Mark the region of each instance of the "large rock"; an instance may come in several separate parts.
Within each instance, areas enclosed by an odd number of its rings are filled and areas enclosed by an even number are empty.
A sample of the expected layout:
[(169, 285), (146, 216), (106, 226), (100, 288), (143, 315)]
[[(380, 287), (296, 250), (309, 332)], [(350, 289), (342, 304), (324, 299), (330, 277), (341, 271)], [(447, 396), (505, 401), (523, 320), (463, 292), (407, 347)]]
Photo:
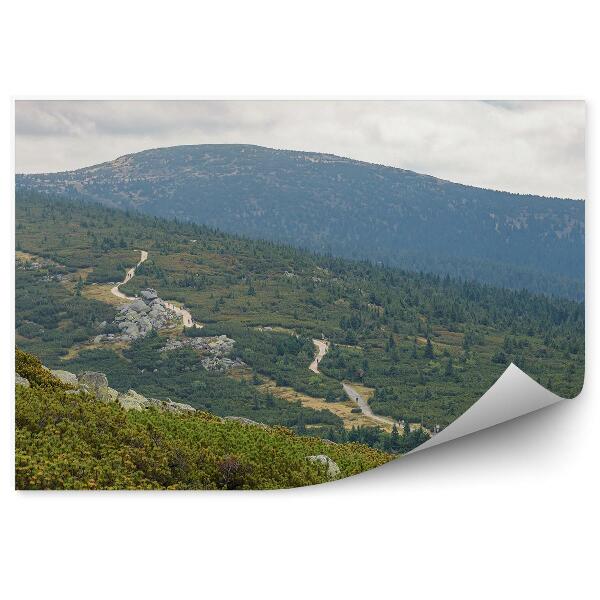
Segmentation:
[(316, 455), (306, 456), (307, 460), (319, 463), (327, 467), (327, 474), (330, 479), (335, 479), (340, 475), (341, 471), (338, 465), (330, 458), (326, 455)]
[(117, 400), (120, 405), (126, 410), (134, 410), (141, 411), (149, 407), (151, 404), (148, 399), (134, 390), (130, 389), (126, 394), (119, 394)]
[(63, 383), (75, 386), (79, 385), (78, 384), (78, 379), (76, 375), (70, 372), (63, 370), (50, 370), (51, 374), (61, 381)]
[(140, 293), (141, 298), (142, 297), (144, 301), (149, 302), (157, 298), (157, 291), (151, 288), (147, 288), (149, 289), (142, 290)]
[(28, 380), (17, 373), (15, 373), (15, 385), (20, 385), (26, 387), (30, 387), (30, 384)]
[(127, 323), (125, 327), (122, 328), (123, 332), (123, 334), (127, 336), (132, 339), (137, 339), (135, 338), (140, 337), (140, 330), (136, 324), (132, 323)]
[(129, 306), (130, 311), (141, 312), (145, 312), (150, 309), (142, 299), (136, 299), (136, 300), (132, 302)]
[(188, 404), (170, 401), (164, 403), (166, 410), (171, 412), (182, 413), (189, 413), (196, 412), (196, 409), (189, 405)]
[(118, 391), (110, 387), (100, 392), (100, 397), (99, 395), (100, 400), (107, 402), (116, 402), (118, 397), (119, 393)]
[(105, 374), (100, 372), (85, 371), (79, 374), (78, 381), (81, 386), (87, 388), (89, 391), (94, 392), (104, 389), (108, 388), (108, 382), (107, 378)]
[(104, 373), (87, 371), (79, 374), (78, 381), (79, 388), (95, 395), (97, 400), (108, 403), (116, 401), (118, 394), (116, 390), (109, 388), (107, 378)]
[(126, 410), (134, 410), (141, 411), (152, 408), (165, 412), (182, 413), (192, 413), (196, 410), (189, 405), (168, 400), (165, 401), (153, 398), (147, 398), (134, 390), (130, 389), (127, 393), (118, 395), (117, 402)]
[(222, 420), (229, 421), (235, 421), (247, 425), (255, 426), (267, 429), (268, 427), (267, 425), (252, 420), (248, 418), (237, 416), (225, 416)]

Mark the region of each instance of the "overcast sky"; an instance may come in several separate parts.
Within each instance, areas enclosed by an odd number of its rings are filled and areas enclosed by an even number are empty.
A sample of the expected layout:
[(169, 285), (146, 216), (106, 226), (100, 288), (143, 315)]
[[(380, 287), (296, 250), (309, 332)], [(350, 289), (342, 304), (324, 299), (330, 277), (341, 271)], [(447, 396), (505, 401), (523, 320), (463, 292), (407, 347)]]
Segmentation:
[(583, 102), (555, 101), (482, 102), (474, 101), (87, 101), (27, 101), (16, 101), (16, 170), (20, 173), (48, 172), (69, 170), (110, 160), (122, 155), (150, 148), (183, 144), (220, 143), (251, 143), (276, 148), (326, 152), (371, 162), (404, 168), (458, 182), (495, 189), (560, 197), (585, 198), (585, 106)]

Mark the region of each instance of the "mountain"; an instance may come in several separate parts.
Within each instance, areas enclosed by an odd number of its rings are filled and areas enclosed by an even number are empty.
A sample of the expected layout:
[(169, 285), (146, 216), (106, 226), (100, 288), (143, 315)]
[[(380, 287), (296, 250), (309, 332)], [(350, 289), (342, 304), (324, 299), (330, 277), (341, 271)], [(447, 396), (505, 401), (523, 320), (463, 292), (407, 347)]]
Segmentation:
[(196, 145), (154, 149), (128, 155), (97, 165), (63, 173), (16, 175), (17, 188), (75, 196), (121, 209), (140, 211), (151, 215), (199, 223), (237, 234), (279, 242), (347, 258), (364, 259), (389, 265), (479, 280), (496, 285), (583, 299), (584, 270), (584, 202), (579, 201), (500, 192), (458, 184), (410, 171), (325, 154), (272, 149), (247, 145)]

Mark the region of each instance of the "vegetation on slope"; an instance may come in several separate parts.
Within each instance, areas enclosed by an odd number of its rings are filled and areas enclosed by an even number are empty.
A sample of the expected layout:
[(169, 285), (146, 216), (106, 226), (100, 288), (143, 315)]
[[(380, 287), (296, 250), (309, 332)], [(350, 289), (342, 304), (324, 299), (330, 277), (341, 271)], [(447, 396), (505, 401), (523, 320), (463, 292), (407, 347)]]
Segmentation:
[(267, 239), (351, 259), (367, 259), (388, 265), (478, 280), (500, 286), (563, 295), (580, 300), (583, 296), (584, 259), (584, 202), (502, 192), (461, 185), (408, 171), (318, 153), (298, 152), (245, 145), (200, 145), (153, 149), (126, 156), (100, 165), (63, 173), (17, 176), (17, 186), (55, 193), (76, 193), (86, 200), (163, 217), (189, 220), (259, 239)]
[[(102, 369), (118, 387), (131, 380), (144, 391), (160, 398), (171, 397), (220, 414), (241, 414), (267, 422), (287, 423), (300, 432), (309, 424), (311, 433), (343, 440), (348, 433), (323, 415), (320, 424), (303, 418), (295, 407), (295, 423), (281, 405), (253, 417), (248, 411), (268, 409), (259, 379), (249, 378), (233, 389), (228, 376), (212, 376), (201, 369), (185, 371), (195, 359), (188, 353), (153, 354), (148, 342), (127, 349), (108, 344), (102, 347), (69, 341), (69, 317), (57, 318), (60, 307), (46, 305), (43, 289), (89, 301), (90, 335), (101, 315), (93, 316), (97, 300), (111, 300), (110, 285), (89, 285), (84, 274), (94, 272), (101, 258), (121, 265), (123, 251), (147, 248), (150, 257), (122, 290), (131, 295), (148, 286), (156, 288), (164, 299), (183, 301), (196, 320), (208, 324), (201, 334), (227, 334), (237, 340), (236, 351), (246, 362), (253, 373), (338, 403), (340, 382), (346, 380), (375, 389), (371, 404), (374, 411), (428, 427), (445, 426), (461, 414), (492, 385), (511, 361), (554, 392), (572, 398), (582, 387), (584, 363), (584, 308), (582, 303), (489, 287), (485, 285), (309, 254), (289, 247), (241, 239), (203, 227), (130, 214), (81, 203), (24, 194), (17, 197), (17, 241), (20, 250), (51, 259), (82, 274), (82, 286), (44, 280), (42, 272), (17, 271), (17, 342), (42, 357), (45, 363), (69, 369)], [(310, 338), (323, 336), (332, 341), (332, 351), (321, 361), (321, 376), (308, 372)], [(219, 407), (219, 396), (235, 404)], [(156, 362), (150, 371), (145, 365), (147, 360)]]
[(340, 467), (340, 477), (350, 476), (380, 465), (391, 459), (390, 455), (359, 444), (328, 444), (317, 438), (300, 437), (284, 427), (264, 428), (220, 419), (208, 413), (199, 412), (189, 415), (162, 413), (152, 409), (144, 412), (126, 411), (116, 404), (105, 404), (84, 393), (66, 393), (65, 386), (48, 372), (35, 357), (17, 350), (16, 372), (30, 381), (32, 387), (16, 386), (16, 488), (21, 489), (270, 489), (294, 487), (322, 483), (329, 480), (325, 465), (307, 460), (308, 456), (327, 455)]

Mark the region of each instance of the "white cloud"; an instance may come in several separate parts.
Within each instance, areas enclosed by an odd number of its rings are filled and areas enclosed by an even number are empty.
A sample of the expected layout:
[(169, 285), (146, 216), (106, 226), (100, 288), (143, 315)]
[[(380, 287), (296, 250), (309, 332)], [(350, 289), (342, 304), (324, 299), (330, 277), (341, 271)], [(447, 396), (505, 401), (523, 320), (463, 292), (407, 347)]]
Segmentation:
[(279, 148), (327, 152), (362, 160), (405, 168), (472, 185), (517, 192), (566, 197), (585, 198), (585, 106), (583, 102), (555, 101), (478, 102), (473, 101), (16, 101), (16, 172), (46, 172), (73, 169), (109, 160), (121, 155), (149, 148), (182, 144), (215, 143), (249, 143)]

